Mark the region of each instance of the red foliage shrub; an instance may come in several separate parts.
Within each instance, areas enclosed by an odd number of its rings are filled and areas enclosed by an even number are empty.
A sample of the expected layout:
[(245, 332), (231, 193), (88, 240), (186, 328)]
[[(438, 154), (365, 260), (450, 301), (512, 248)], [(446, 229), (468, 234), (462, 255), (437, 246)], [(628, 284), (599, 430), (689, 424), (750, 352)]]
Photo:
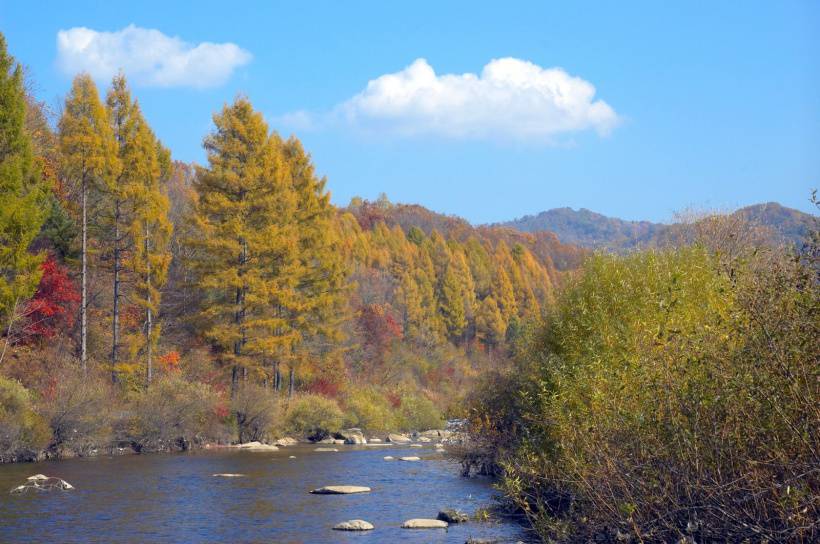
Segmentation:
[(25, 339), (31, 340), (52, 338), (57, 332), (66, 330), (72, 327), (80, 300), (80, 295), (73, 281), (69, 278), (67, 269), (59, 264), (53, 256), (49, 256), (41, 265), (42, 273), (41, 279), (35, 295), (29, 302), (25, 312), (27, 319), (25, 327)]

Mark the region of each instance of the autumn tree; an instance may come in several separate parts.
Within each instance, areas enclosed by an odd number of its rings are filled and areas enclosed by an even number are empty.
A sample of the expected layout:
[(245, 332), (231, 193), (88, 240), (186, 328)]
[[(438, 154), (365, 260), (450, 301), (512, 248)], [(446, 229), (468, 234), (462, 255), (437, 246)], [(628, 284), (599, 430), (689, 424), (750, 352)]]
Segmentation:
[(0, 358), (1, 363), (9, 342), (13, 327), (22, 314), (21, 310), (34, 292), (40, 279), (42, 254), (30, 253), (29, 248), (39, 231), (44, 218), (42, 207), (47, 190), (34, 161), (31, 141), (25, 129), (26, 107), (22, 67), (8, 54), (4, 37), (0, 33), (0, 204), (0, 289), (0, 316), (4, 318), (6, 340)]
[(117, 145), (110, 127), (104, 106), (101, 102), (96, 86), (88, 74), (80, 74), (74, 80), (59, 123), (59, 135), (61, 155), (61, 173), (64, 180), (78, 189), (81, 213), (81, 255), (80, 356), (83, 372), (87, 372), (87, 342), (88, 326), (87, 315), (89, 303), (88, 287), (89, 237), (89, 192), (97, 193), (110, 184), (118, 172)]
[(288, 183), (283, 158), (277, 151), (262, 115), (254, 110), (247, 99), (239, 98), (214, 116), (215, 129), (205, 140), (209, 166), (200, 170), (195, 183), (198, 198), (195, 211), (195, 234), (189, 242), (195, 252), (191, 260), (197, 286), (206, 293), (199, 316), (206, 336), (217, 348), (221, 362), (231, 368), (232, 391), (236, 390), (240, 376), (250, 370), (263, 374), (265, 360), (291, 348), (296, 339), (286, 308), (291, 306), (300, 270), (296, 257), (298, 237), (293, 220), (296, 196)]

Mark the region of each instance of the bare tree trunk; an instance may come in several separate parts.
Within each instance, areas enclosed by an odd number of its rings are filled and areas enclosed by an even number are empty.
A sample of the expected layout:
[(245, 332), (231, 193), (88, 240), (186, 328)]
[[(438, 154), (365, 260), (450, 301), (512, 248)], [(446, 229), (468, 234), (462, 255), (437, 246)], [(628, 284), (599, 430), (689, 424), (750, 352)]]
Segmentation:
[[(234, 343), (234, 354), (237, 359), (242, 355), (242, 349), (246, 341), (244, 325), (245, 309), (245, 293), (247, 288), (244, 284), (236, 288), (236, 296), (235, 301), (236, 305), (235, 322), (239, 330), (240, 336)], [(244, 274), (244, 267), (247, 257), (247, 243), (244, 239), (240, 239), (241, 250), (239, 257), (239, 272), (238, 274), (241, 278)], [(235, 363), (232, 372), (232, 380), (231, 397), (233, 398), (236, 392), (238, 374), (237, 373), (237, 366)]]
[(274, 390), (277, 392), (281, 391), (282, 381), (280, 367), (280, 362), (275, 362), (274, 365)]
[(146, 299), (147, 303), (146, 312), (146, 363), (147, 383), (150, 384), (153, 376), (152, 359), (152, 350), (153, 346), (152, 329), (153, 325), (151, 289), (151, 274), (150, 257), (149, 253), (150, 249), (150, 245), (148, 228), (146, 225), (145, 234), (146, 277)]
[(292, 364), (289, 368), (289, 383), (288, 396), (290, 399), (293, 395), (295, 386), (295, 370)]
[(114, 227), (114, 250), (113, 248), (114, 260), (113, 309), (112, 330), (112, 339), (111, 362), (112, 382), (116, 384), (118, 381), (118, 376), (116, 366), (118, 362), (119, 334), (119, 309), (120, 287), (120, 262), (121, 258), (120, 239), (119, 225), (120, 217), (120, 200), (116, 199), (115, 204)]
[(81, 281), (81, 350), (80, 354), (83, 376), (87, 375), (87, 307), (88, 303), (87, 290), (87, 257), (88, 253), (87, 248), (87, 185), (86, 176), (83, 176), (81, 189), (82, 221), (82, 248)]

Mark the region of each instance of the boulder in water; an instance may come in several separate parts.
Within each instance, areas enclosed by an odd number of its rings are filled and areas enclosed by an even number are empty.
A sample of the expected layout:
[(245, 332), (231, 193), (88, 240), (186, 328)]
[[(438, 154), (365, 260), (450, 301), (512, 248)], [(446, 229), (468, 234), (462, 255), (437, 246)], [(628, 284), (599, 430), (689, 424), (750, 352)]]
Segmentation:
[(298, 444), (297, 440), (291, 437), (285, 437), (277, 440), (273, 443), (277, 446), (282, 447), (292, 446)]
[(393, 456), (385, 456), (383, 459), (386, 461), (391, 461), (395, 459)]
[(363, 520), (358, 519), (354, 520), (351, 520), (344, 522), (338, 524), (333, 527), (333, 530), (346, 531), (364, 531), (373, 530), (374, 526), (370, 523)]
[(337, 485), (335, 486), (325, 486), (309, 491), (313, 494), (326, 494), (330, 495), (335, 494), (349, 494), (364, 493), (372, 491), (369, 487), (362, 486), (342, 485)]
[(407, 529), (448, 529), (448, 523), (444, 521), (432, 519), (420, 519), (411, 519), (404, 522), (400, 527)]
[(454, 524), (467, 522), (469, 520), (469, 516), (467, 514), (455, 509), (446, 509), (439, 512), (436, 519)]
[(358, 445), (367, 444), (367, 440), (364, 436), (362, 430), (358, 428), (352, 428), (343, 430), (338, 433), (344, 440), (344, 444)]
[(393, 443), (403, 444), (410, 443), (411, 439), (407, 436), (402, 434), (390, 433), (388, 436), (388, 440)]
[(404, 457), (399, 457), (399, 460), (404, 461), (419, 461), (421, 460), (420, 457), (414, 456), (402, 456)]

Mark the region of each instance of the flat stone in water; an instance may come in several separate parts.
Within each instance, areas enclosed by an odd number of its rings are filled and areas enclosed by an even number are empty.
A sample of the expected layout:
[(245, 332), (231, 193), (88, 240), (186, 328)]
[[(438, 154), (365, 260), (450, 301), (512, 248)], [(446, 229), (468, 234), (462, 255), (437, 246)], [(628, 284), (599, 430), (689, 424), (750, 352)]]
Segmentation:
[(357, 519), (358, 520), (352, 520), (340, 523), (334, 526), (332, 530), (349, 531), (364, 531), (373, 530), (374, 526), (370, 523), (366, 521)]
[(368, 487), (363, 486), (341, 485), (339, 486), (325, 486), (309, 491), (313, 494), (345, 494), (366, 493), (372, 490)]
[(411, 519), (404, 522), (401, 527), (407, 529), (448, 529), (448, 523), (444, 521), (431, 519)]
[(416, 456), (403, 456), (405, 457), (400, 457), (399, 460), (404, 461), (418, 461), (422, 460), (418, 457)]
[(386, 461), (391, 461), (395, 459), (393, 456), (385, 456), (383, 459)]
[(329, 448), (323, 447), (319, 447), (314, 450), (314, 451), (319, 452), (337, 452), (340, 451), (336, 448)]
[(244, 474), (236, 473), (216, 473), (211, 475), (214, 477), (218, 477), (233, 478), (242, 477), (246, 476)]

